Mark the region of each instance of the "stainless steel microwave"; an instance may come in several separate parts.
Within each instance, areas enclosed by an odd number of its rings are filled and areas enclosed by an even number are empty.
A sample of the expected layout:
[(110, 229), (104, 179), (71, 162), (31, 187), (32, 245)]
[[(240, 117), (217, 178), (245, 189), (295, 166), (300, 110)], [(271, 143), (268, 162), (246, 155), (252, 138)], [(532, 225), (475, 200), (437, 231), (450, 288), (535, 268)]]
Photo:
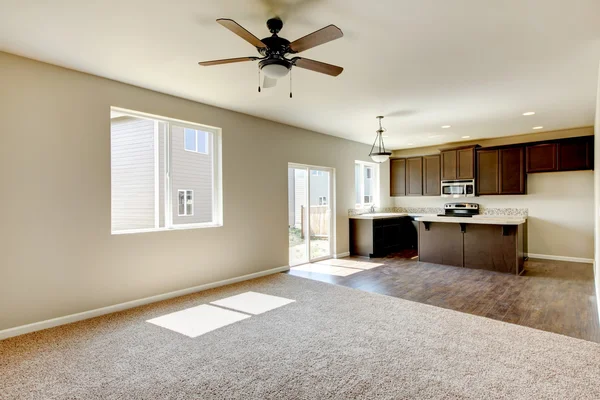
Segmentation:
[(475, 181), (471, 179), (472, 180), (445, 180), (441, 181), (441, 196), (444, 197), (454, 198), (465, 197), (475, 197)]

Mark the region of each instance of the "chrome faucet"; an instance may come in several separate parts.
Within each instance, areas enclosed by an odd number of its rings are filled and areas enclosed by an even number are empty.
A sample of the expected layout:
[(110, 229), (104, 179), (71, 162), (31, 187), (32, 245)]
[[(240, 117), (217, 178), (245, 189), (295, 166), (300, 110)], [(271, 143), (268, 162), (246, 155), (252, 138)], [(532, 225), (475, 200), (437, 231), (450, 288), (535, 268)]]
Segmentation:
[(373, 204), (370, 208), (370, 213), (375, 213), (375, 208)]

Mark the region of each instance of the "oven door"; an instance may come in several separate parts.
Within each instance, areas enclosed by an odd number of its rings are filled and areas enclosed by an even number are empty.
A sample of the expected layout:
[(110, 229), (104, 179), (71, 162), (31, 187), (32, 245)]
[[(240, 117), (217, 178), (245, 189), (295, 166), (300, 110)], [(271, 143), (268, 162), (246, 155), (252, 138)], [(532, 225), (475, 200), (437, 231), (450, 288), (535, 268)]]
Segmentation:
[(467, 195), (466, 188), (466, 184), (460, 183), (453, 183), (449, 184), (442, 184), (441, 191), (441, 197), (464, 197)]

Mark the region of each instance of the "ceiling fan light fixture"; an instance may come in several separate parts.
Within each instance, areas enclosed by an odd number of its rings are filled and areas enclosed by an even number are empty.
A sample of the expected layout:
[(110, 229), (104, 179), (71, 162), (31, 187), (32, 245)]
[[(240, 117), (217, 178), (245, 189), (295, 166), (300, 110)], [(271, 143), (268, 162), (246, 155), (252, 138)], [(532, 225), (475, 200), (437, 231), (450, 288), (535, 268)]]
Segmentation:
[(268, 77), (275, 79), (283, 78), (288, 74), (292, 64), (284, 60), (268, 59), (260, 62), (259, 65), (263, 73)]
[(376, 132), (376, 138), (374, 142), (369, 156), (374, 162), (378, 163), (382, 163), (387, 161), (391, 157), (392, 153), (386, 150), (383, 140), (383, 134), (385, 131), (381, 124), (381, 120), (385, 117), (381, 116), (376, 117), (379, 121), (379, 128)]

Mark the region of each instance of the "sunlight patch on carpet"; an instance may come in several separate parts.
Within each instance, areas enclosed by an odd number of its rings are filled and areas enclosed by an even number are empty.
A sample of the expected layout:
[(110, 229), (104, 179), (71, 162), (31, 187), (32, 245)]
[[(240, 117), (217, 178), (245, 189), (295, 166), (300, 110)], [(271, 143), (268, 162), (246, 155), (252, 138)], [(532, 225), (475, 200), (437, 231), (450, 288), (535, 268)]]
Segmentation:
[(217, 329), (251, 317), (248, 315), (208, 305), (201, 305), (180, 311), (168, 314), (152, 319), (145, 321), (150, 323), (179, 333), (189, 337), (194, 338)]
[(211, 304), (239, 311), (250, 314), (257, 315), (291, 303), (296, 301), (290, 299), (269, 295), (259, 293), (251, 291), (213, 302)]

